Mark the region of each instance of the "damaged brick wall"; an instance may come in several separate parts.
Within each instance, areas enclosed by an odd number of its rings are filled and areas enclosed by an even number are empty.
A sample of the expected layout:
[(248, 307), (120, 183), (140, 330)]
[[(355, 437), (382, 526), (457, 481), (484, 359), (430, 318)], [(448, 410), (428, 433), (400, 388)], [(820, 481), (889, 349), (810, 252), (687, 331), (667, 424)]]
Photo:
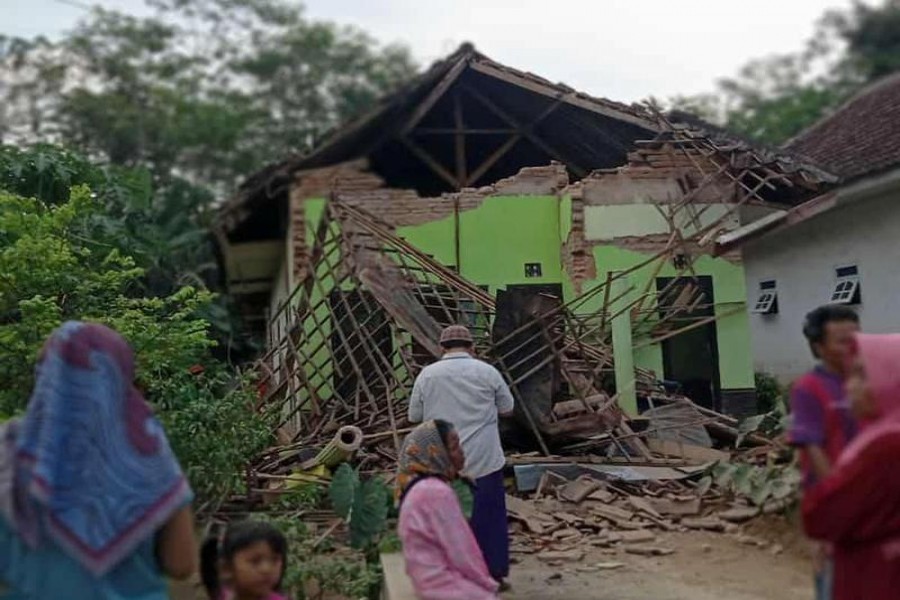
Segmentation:
[[(585, 207), (644, 204), (664, 207), (683, 200), (692, 190), (691, 203), (700, 206), (729, 201), (735, 194), (733, 181), (724, 176), (706, 178), (694, 163), (685, 158), (676, 159), (647, 152), (631, 153), (632, 163), (614, 170), (598, 171), (571, 185), (564, 165), (555, 162), (545, 166), (524, 168), (516, 175), (499, 181), (493, 185), (435, 197), (420, 197), (415, 191), (387, 188), (379, 177), (368, 172), (365, 160), (299, 173), (291, 193), (289, 252), (292, 259), (294, 282), (299, 281), (305, 274), (311, 241), (306, 239), (305, 201), (312, 198), (337, 198), (350, 205), (362, 208), (394, 227), (414, 226), (451, 217), (455, 211), (463, 212), (477, 208), (488, 198), (496, 196), (532, 195), (537, 196), (567, 196), (571, 198), (571, 229), (561, 248), (561, 262), (578, 294), (585, 283), (597, 279), (597, 267), (593, 251), (596, 246), (611, 244), (626, 249), (647, 254), (663, 253), (671, 244), (669, 234), (625, 235), (602, 241), (589, 239), (586, 233)], [(680, 250), (693, 256), (710, 252), (693, 241)], [(722, 257), (732, 261), (740, 260), (737, 252)], [(714, 167), (706, 162), (708, 170)]]
[(304, 277), (310, 257), (311, 240), (306, 239), (305, 202), (314, 198), (336, 198), (347, 204), (360, 207), (394, 228), (419, 225), (451, 217), (455, 211), (464, 212), (478, 208), (488, 197), (520, 195), (556, 195), (568, 186), (569, 181), (565, 166), (555, 162), (545, 166), (524, 168), (516, 175), (499, 181), (492, 185), (479, 188), (468, 188), (456, 193), (445, 194), (439, 197), (421, 197), (413, 190), (386, 188), (380, 178), (368, 172), (365, 161), (356, 161), (331, 167), (298, 173), (290, 198), (290, 254), (292, 258), (294, 281), (299, 281)]
[[(597, 268), (593, 248), (610, 245), (649, 255), (658, 254), (672, 248), (671, 232), (648, 233), (643, 235), (623, 235), (601, 240), (590, 240), (586, 228), (586, 208), (604, 206), (657, 205), (664, 211), (683, 201), (690, 193), (690, 205), (701, 207), (727, 203), (735, 197), (735, 183), (725, 175), (707, 177), (705, 173), (716, 173), (716, 165), (701, 157), (669, 156), (647, 151), (629, 153), (630, 164), (614, 169), (597, 171), (564, 189), (562, 194), (571, 197), (572, 227), (563, 246), (562, 262), (577, 293), (581, 293), (584, 283), (597, 279)], [(678, 245), (677, 252), (692, 256), (711, 254), (711, 250), (691, 239)], [(721, 257), (736, 263), (740, 258), (739, 253), (731, 253)]]
[(307, 240), (306, 231), (305, 204), (307, 200), (315, 198), (328, 198), (336, 190), (350, 192), (383, 188), (384, 182), (380, 177), (367, 171), (367, 161), (359, 160), (322, 168), (297, 172), (289, 199), (289, 243), (288, 250), (293, 266), (293, 282), (300, 281), (305, 275), (306, 266), (309, 262), (311, 240)]
[(576, 294), (581, 294), (584, 282), (595, 280), (597, 276), (597, 270), (593, 252), (593, 245), (587, 241), (585, 236), (584, 203), (581, 194), (581, 187), (579, 183), (568, 187), (567, 192), (571, 199), (571, 228), (562, 248), (562, 258), (563, 269), (568, 275)]

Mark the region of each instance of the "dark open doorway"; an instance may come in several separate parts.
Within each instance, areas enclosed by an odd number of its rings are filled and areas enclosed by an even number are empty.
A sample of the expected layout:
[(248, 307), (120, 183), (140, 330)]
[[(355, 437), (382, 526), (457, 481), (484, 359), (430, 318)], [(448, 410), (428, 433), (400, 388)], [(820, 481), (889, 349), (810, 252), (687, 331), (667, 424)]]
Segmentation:
[[(702, 406), (716, 410), (721, 409), (721, 387), (716, 322), (711, 321), (665, 340), (661, 343), (665, 380), (679, 382), (684, 394)], [(714, 315), (714, 299), (712, 278), (708, 275), (695, 277), (657, 278), (657, 288), (659, 295), (658, 305), (661, 316), (674, 315), (668, 322), (668, 328), (674, 331)]]
[(495, 351), (509, 376), (516, 382), (515, 390), (520, 400), (516, 405), (514, 420), (503, 420), (500, 424), (502, 440), (510, 447), (524, 450), (533, 448), (534, 438), (530, 430), (524, 407), (526, 403), (536, 421), (549, 421), (554, 399), (558, 396), (563, 382), (558, 358), (559, 332), (562, 327), (559, 315), (553, 312), (562, 304), (562, 286), (558, 284), (523, 284), (507, 286), (505, 290), (497, 290), (496, 312), (492, 334), (495, 341)]

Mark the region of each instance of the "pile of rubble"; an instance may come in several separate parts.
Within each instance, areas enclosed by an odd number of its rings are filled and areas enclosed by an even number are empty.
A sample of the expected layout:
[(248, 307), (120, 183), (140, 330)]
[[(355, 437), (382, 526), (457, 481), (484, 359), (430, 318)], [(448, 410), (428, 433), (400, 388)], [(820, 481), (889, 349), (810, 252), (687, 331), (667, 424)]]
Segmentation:
[[(733, 535), (743, 543), (762, 546), (766, 543), (741, 533), (740, 525), (761, 515), (763, 510), (738, 500), (728, 500), (716, 490), (707, 490), (701, 495), (695, 483), (689, 480), (647, 480), (642, 482), (604, 481), (588, 476), (567, 480), (547, 472), (531, 500), (507, 495), (507, 507), (511, 522), (512, 541), (511, 550), (513, 555), (532, 555), (549, 564), (581, 563), (596, 550), (601, 554), (612, 556), (622, 553), (645, 556), (662, 556), (674, 553), (676, 548), (665, 543), (665, 533), (699, 530)], [(585, 567), (594, 570), (623, 566), (618, 562), (600, 563)], [(776, 546), (770, 548), (774, 552), (780, 551)]]
[[(732, 459), (728, 449), (741, 445), (756, 447), (749, 459), (764, 458), (777, 443), (741, 430), (738, 420), (697, 405), (662, 385), (653, 373), (643, 369), (615, 372), (612, 324), (631, 321), (633, 348), (658, 344), (724, 314), (692, 280), (692, 246), (704, 247), (744, 204), (762, 202), (761, 190), (774, 181), (794, 176), (774, 168), (763, 158), (670, 128), (657, 139), (644, 144), (625, 169), (653, 169), (656, 162), (694, 166), (704, 176), (686, 181), (681, 196), (660, 207), (671, 229), (667, 244), (634, 268), (614, 272), (573, 299), (509, 288), (493, 294), (402, 238), (394, 226), (334, 192), (317, 222), (303, 223), (313, 235), (298, 283), (270, 319), (270, 350), (260, 361), (260, 407), (278, 415), (278, 444), (249, 465), (250, 489), (272, 494), (298, 476), (317, 479), (310, 462), (347, 426), (361, 433), (353, 462), (362, 471), (387, 472), (394, 470), (402, 439), (408, 430), (406, 405), (416, 374), (442, 354), (437, 342), (442, 326), (465, 323), (476, 337), (476, 353), (501, 371), (516, 400), (515, 416), (503, 431), (505, 447), (535, 449), (536, 457), (511, 457), (523, 467), (560, 463), (586, 463), (626, 468), (692, 468)], [(682, 227), (687, 215), (695, 220), (712, 205), (697, 198), (720, 196), (716, 182), (725, 177), (733, 194), (720, 199), (729, 207), (726, 215), (700, 227)], [(632, 281), (633, 295), (619, 290), (631, 272), (669, 270), (674, 264), (677, 272), (665, 289), (655, 290), (652, 277), (641, 285)], [(650, 522), (662, 519), (644, 510), (635, 517)], [(698, 320), (690, 316), (702, 307), (712, 315)], [(687, 485), (670, 476), (665, 486)], [(629, 396), (627, 406), (615, 389)], [(744, 181), (759, 181), (749, 189)]]

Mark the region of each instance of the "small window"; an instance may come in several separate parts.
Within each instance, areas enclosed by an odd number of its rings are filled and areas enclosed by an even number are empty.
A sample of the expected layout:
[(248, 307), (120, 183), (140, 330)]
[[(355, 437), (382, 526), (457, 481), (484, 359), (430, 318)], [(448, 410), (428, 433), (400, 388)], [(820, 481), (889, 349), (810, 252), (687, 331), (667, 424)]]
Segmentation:
[(759, 291), (751, 312), (758, 314), (777, 314), (778, 310), (777, 293), (777, 289), (775, 280), (767, 280), (760, 282)]
[(854, 265), (837, 268), (835, 272), (836, 276), (835, 284), (829, 302), (837, 304), (859, 304), (861, 301), (860, 284), (858, 272), (858, 268)]
[(541, 263), (526, 263), (524, 267), (525, 273), (525, 277), (529, 278), (542, 276), (542, 267)]

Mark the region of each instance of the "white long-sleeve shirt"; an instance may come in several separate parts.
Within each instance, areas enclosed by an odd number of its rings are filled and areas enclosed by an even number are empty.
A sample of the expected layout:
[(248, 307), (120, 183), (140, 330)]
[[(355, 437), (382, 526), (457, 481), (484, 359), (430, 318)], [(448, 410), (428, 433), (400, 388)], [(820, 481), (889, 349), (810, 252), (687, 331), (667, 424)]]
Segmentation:
[(494, 367), (463, 352), (445, 354), (443, 359), (423, 369), (415, 381), (409, 404), (408, 418), (412, 422), (441, 419), (452, 423), (458, 432), (466, 459), (466, 475), (476, 479), (503, 468), (505, 460), (499, 436), (498, 414), (513, 411), (514, 399), (503, 377)]

